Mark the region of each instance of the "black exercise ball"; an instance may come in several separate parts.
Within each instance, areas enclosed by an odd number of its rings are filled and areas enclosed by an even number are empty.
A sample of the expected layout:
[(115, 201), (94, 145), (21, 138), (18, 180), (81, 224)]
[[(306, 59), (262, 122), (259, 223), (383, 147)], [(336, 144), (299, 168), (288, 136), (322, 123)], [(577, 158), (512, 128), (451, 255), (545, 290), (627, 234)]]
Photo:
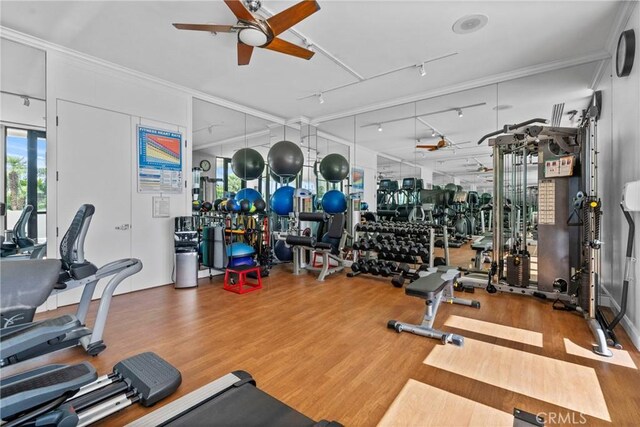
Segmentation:
[(249, 200), (245, 199), (241, 199), (239, 203), (240, 207), (240, 212), (244, 213), (248, 213), (249, 212), (251, 208), (251, 204)]
[(256, 199), (253, 204), (254, 207), (256, 212), (264, 212), (264, 211), (266, 208), (266, 204), (264, 200), (262, 199)]
[(220, 207), (220, 206), (223, 201), (222, 199), (216, 199), (214, 202), (213, 206), (213, 210), (218, 211)]
[(333, 153), (324, 157), (320, 163), (319, 170), (324, 179), (329, 182), (338, 182), (343, 180), (349, 175), (349, 164), (345, 157), (337, 153)]
[(268, 163), (272, 173), (285, 179), (295, 177), (302, 169), (304, 161), (303, 153), (300, 146), (290, 141), (283, 140), (273, 145), (269, 151), (268, 156)]
[(233, 156), (231, 162), (231, 167), (234, 174), (238, 177), (244, 180), (251, 180), (256, 179), (261, 176), (265, 166), (264, 160), (261, 154), (256, 150), (249, 148), (241, 148)]

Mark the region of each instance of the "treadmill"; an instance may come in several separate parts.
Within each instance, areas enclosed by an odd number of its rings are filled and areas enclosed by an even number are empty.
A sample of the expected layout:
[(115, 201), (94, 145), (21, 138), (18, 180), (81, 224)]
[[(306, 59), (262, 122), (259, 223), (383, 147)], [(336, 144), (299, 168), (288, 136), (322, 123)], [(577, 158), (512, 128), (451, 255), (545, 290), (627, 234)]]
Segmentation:
[[(146, 352), (126, 359), (115, 365), (112, 373), (99, 377), (91, 364), (86, 362), (74, 365), (49, 365), (5, 378), (0, 381), (0, 410), (2, 427), (31, 426), (82, 427), (104, 419), (110, 415), (136, 403), (149, 407), (175, 392), (181, 383), (182, 377), (178, 370), (153, 352)], [(141, 426), (243, 426), (295, 426), (340, 427), (340, 423), (324, 421), (316, 422), (257, 388), (255, 380), (246, 371), (234, 371), (135, 421), (128, 425)]]

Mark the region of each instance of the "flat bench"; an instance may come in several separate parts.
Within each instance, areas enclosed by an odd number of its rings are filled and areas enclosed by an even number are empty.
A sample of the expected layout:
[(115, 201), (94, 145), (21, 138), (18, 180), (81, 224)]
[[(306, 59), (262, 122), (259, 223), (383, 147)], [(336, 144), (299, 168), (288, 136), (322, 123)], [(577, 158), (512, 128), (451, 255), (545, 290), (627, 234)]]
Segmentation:
[(418, 297), (426, 300), (426, 310), (422, 323), (417, 325), (391, 320), (387, 323), (387, 328), (395, 330), (399, 333), (404, 331), (423, 336), (440, 340), (443, 344), (450, 343), (459, 346), (463, 346), (464, 338), (457, 334), (442, 332), (432, 327), (441, 301), (449, 303), (469, 306), (475, 308), (480, 308), (480, 302), (455, 297), (453, 293), (454, 282), (460, 277), (460, 271), (451, 266), (440, 266), (426, 270), (421, 277), (410, 284), (405, 289), (405, 293), (410, 296)]

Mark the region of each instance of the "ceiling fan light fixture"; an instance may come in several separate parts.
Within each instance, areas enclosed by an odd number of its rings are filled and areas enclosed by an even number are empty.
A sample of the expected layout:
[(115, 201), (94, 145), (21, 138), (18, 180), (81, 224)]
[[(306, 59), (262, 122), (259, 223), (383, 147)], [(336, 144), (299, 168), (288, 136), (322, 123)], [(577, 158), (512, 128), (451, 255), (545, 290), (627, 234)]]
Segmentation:
[(245, 28), (240, 31), (238, 36), (240, 41), (245, 44), (251, 46), (255, 47), (262, 46), (267, 43), (267, 36), (261, 31), (255, 28)]

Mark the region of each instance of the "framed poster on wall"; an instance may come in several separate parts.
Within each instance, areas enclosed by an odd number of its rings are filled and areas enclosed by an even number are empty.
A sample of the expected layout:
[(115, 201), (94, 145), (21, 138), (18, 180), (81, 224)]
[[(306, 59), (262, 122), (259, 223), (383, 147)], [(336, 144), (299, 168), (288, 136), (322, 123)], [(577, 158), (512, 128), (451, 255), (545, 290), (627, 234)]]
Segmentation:
[(352, 192), (364, 192), (364, 168), (357, 168), (353, 167), (352, 170), (352, 177), (351, 181), (352, 185)]
[(153, 193), (182, 193), (183, 184), (182, 175), (182, 135), (175, 132), (144, 127), (137, 125), (138, 149), (138, 192)]

